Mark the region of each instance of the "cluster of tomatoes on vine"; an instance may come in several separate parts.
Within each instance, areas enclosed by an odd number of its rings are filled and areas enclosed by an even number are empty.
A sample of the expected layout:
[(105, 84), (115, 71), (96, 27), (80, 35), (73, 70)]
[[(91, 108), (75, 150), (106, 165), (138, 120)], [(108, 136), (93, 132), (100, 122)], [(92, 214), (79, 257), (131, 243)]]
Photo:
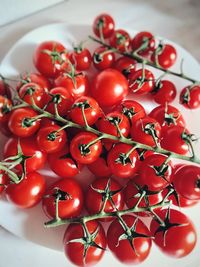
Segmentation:
[[(176, 50), (172, 45), (157, 43), (150, 32), (140, 32), (131, 38), (125, 30), (115, 30), (114, 21), (109, 14), (100, 14), (93, 23), (94, 34), (102, 41), (108, 40), (109, 45), (96, 48), (93, 54), (81, 44), (70, 52), (58, 41), (46, 41), (38, 45), (34, 52), (33, 62), (39, 73), (30, 73), (22, 74), (14, 89), (8, 84), (8, 80), (2, 76), (0, 87), (0, 121), (2, 133), (9, 137), (4, 147), (3, 160), (0, 164), (0, 192), (4, 192), (8, 200), (22, 208), (29, 208), (35, 206), (42, 200), (43, 209), (46, 215), (59, 225), (59, 221), (75, 219), (76, 223), (71, 223), (67, 229), (64, 238), (65, 255), (76, 265), (96, 264), (102, 257), (107, 245), (113, 254), (121, 261), (127, 263), (138, 263), (146, 259), (150, 252), (153, 240), (163, 252), (176, 257), (186, 256), (192, 251), (196, 243), (196, 231), (190, 219), (180, 211), (168, 206), (170, 200), (174, 206), (186, 207), (195, 205), (200, 198), (200, 168), (192, 165), (173, 165), (171, 158), (175, 155), (183, 156), (192, 153), (191, 158), (195, 158), (192, 142), (196, 139), (187, 129), (183, 116), (177, 108), (169, 104), (176, 96), (176, 87), (170, 80), (156, 79), (151, 71), (147, 69), (144, 63), (142, 67), (133, 59), (127, 56), (117, 56), (116, 52), (125, 53), (132, 51), (164, 68), (170, 68), (176, 61)], [(194, 84), (183, 89), (180, 99), (186, 108), (195, 108), (200, 105), (199, 92), (199, 85)], [(137, 94), (143, 95), (150, 93), (159, 105), (148, 114), (142, 104), (128, 97)], [(88, 186), (87, 190), (83, 189), (74, 177), (81, 172), (85, 165), (97, 178)], [(37, 171), (43, 168), (47, 161), (52, 171), (61, 178), (47, 188), (45, 178)], [(150, 229), (138, 217), (152, 217)], [(106, 234), (102, 225), (105, 221), (111, 223)], [(81, 217), (85, 208), (87, 212), (86, 216)], [(178, 234), (179, 240), (173, 242)]]

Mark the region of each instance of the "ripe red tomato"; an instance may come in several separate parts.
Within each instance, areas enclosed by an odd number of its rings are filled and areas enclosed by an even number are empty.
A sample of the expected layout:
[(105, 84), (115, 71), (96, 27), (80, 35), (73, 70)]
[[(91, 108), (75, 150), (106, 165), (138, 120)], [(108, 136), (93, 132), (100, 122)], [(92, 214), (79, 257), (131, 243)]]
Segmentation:
[(109, 42), (110, 46), (115, 48), (121, 52), (124, 52), (129, 50), (131, 40), (130, 36), (127, 31), (126, 31), (122, 29), (117, 29), (119, 30), (115, 30), (109, 39)]
[(107, 161), (112, 173), (116, 176), (120, 178), (130, 178), (134, 175), (137, 170), (137, 161), (139, 160), (137, 151), (133, 150), (127, 157), (127, 153), (132, 149), (132, 146), (126, 144), (121, 143), (117, 144), (110, 150), (108, 154)]
[(0, 123), (3, 123), (8, 121), (10, 117), (11, 112), (10, 114), (10, 112), (12, 107), (12, 103), (11, 100), (10, 100), (7, 98), (1, 95), (0, 96)]
[[(132, 125), (131, 130), (131, 136), (133, 140), (150, 146), (154, 146), (156, 145), (156, 141), (159, 142), (159, 139), (161, 135), (161, 127), (159, 123), (154, 119), (146, 116), (147, 117), (142, 118), (138, 120)], [(155, 138), (152, 137), (155, 136)]]
[(182, 89), (180, 96), (180, 103), (185, 107), (189, 109), (195, 109), (200, 107), (200, 85), (191, 85), (193, 86), (188, 86)]
[(157, 192), (163, 189), (169, 185), (171, 183), (172, 179), (172, 165), (171, 161), (167, 162), (161, 169), (162, 164), (164, 163), (167, 158), (167, 156), (160, 154), (153, 154), (145, 159), (140, 165), (139, 171), (140, 177), (140, 179), (138, 179), (138, 184), (142, 186), (147, 186), (148, 190), (150, 191)]
[(27, 137), (31, 136), (38, 130), (40, 126), (40, 122), (39, 120), (35, 120), (35, 118), (38, 114), (32, 109), (28, 108), (19, 108), (13, 111), (12, 112), (9, 121), (8, 125), (11, 132), (17, 136), (22, 137)]
[(93, 58), (93, 63), (96, 69), (101, 70), (108, 69), (106, 68), (111, 68), (113, 66), (115, 59), (115, 55), (113, 51), (107, 48), (103, 47), (99, 47), (94, 51)]
[(60, 126), (56, 125), (51, 125), (53, 126), (47, 126), (40, 129), (37, 134), (37, 143), (41, 150), (45, 151), (47, 153), (52, 153), (60, 151), (66, 144), (67, 140), (67, 136), (65, 131), (64, 130), (60, 130)]
[(26, 175), (18, 184), (16, 184), (12, 183), (8, 185), (7, 184), (6, 191), (5, 191), (7, 199), (16, 205), (21, 208), (30, 208), (38, 204), (42, 198), (44, 194), (46, 187), (45, 181), (43, 176), (40, 174), (36, 172), (32, 172), (27, 174)]
[(105, 156), (101, 154), (99, 158), (95, 161), (92, 163), (87, 165), (88, 169), (97, 177), (110, 177), (112, 175), (110, 167), (107, 163), (106, 156), (104, 157)]
[(136, 64), (137, 62), (133, 59), (123, 56), (119, 58), (115, 61), (114, 66), (114, 68), (121, 72), (126, 78), (128, 78), (130, 74), (134, 73), (136, 70)]
[(174, 174), (174, 178), (173, 180), (175, 188), (180, 195), (190, 200), (199, 200), (200, 198), (200, 169), (198, 166), (190, 165), (186, 165), (177, 170), (178, 171)]
[(54, 172), (59, 176), (63, 178), (68, 178), (73, 177), (78, 174), (80, 173), (82, 166), (74, 160), (71, 156), (69, 152), (69, 149), (66, 145), (63, 149), (57, 152), (49, 154), (48, 157), (48, 162), (51, 169)]
[(89, 90), (89, 83), (88, 76), (82, 72), (76, 73), (74, 77), (70, 77), (68, 73), (62, 73), (56, 78), (54, 82), (56, 87), (62, 87), (66, 88), (69, 93), (75, 98), (73, 99), (77, 99), (77, 98), (88, 94)]
[(46, 196), (47, 197), (43, 198), (42, 205), (44, 211), (47, 216), (51, 218), (55, 218), (56, 212), (56, 201), (55, 203), (56, 197), (58, 200), (58, 213), (59, 217), (63, 219), (66, 218), (70, 218), (74, 217), (79, 216), (82, 210), (83, 204), (83, 193), (81, 188), (77, 181), (73, 180), (75, 179), (71, 179), (65, 178), (67, 179), (62, 179), (58, 180), (48, 188), (45, 194)]
[(74, 47), (74, 51), (70, 53), (69, 58), (71, 62), (75, 66), (76, 70), (80, 71), (84, 71), (89, 69), (92, 61), (92, 58), (90, 52), (87, 48), (84, 48), (80, 46), (76, 47)]
[(173, 101), (175, 99), (177, 92), (175, 85), (171, 81), (167, 80), (160, 80), (155, 86), (152, 92), (153, 98), (156, 103), (161, 104), (169, 103)]
[(159, 51), (157, 55), (156, 56), (156, 52), (153, 53), (151, 57), (151, 60), (154, 62), (158, 61), (157, 62), (161, 67), (166, 69), (171, 67), (172, 66), (173, 66), (176, 61), (177, 57), (177, 53), (175, 48), (172, 45), (168, 44), (164, 44), (159, 47)]
[[(27, 173), (32, 172), (33, 172), (42, 168), (43, 168), (46, 161), (46, 153), (39, 148), (36, 142), (36, 139), (32, 137), (28, 137), (30, 138), (9, 138), (4, 147), (4, 159), (9, 158), (7, 157), (17, 156), (18, 152), (18, 145), (20, 145), (22, 152), (25, 157), (27, 157), (24, 162), (24, 163)], [(15, 168), (18, 170), (22, 170), (22, 166), (18, 164)]]
[(82, 111), (83, 106), (84, 108), (84, 112), (87, 123), (87, 124), (91, 126), (92, 125), (96, 122), (101, 115), (101, 110), (96, 100), (93, 98), (85, 96), (84, 96), (77, 98), (74, 103), (70, 112), (70, 116), (72, 120), (72, 121), (82, 126), (85, 126), (85, 123)]
[[(118, 210), (122, 210), (124, 206), (124, 196), (122, 191), (122, 187), (118, 182), (111, 178), (97, 178), (99, 179), (94, 180), (91, 185), (90, 185), (86, 194), (85, 203), (87, 211), (91, 214), (95, 214), (99, 212), (103, 209), (105, 213), (106, 212), (112, 212)], [(105, 204), (104, 203), (106, 196), (108, 197), (108, 198)]]
[(142, 31), (142, 32), (137, 33), (133, 38), (131, 42), (132, 47), (133, 51), (137, 50), (138, 49), (143, 45), (145, 41), (148, 41), (147, 46), (144, 48), (138, 51), (138, 54), (145, 55), (147, 55), (149, 52), (154, 50), (155, 46), (155, 39), (153, 35), (149, 32)]
[(110, 224), (107, 234), (108, 246), (111, 251), (116, 257), (119, 261), (124, 263), (131, 264), (137, 264), (143, 262), (148, 256), (150, 252), (152, 243), (149, 230), (142, 221), (133, 216), (129, 215), (123, 215), (122, 218), (124, 222), (131, 231), (125, 231), (118, 219), (117, 219)]
[(57, 77), (62, 70), (62, 66), (67, 60), (68, 62), (68, 57), (66, 49), (61, 43), (54, 41), (47, 41), (40, 43), (36, 48), (33, 55), (33, 61), (36, 68), (41, 74), (48, 78), (53, 78)]
[(128, 79), (129, 83), (129, 88), (131, 92), (138, 94), (146, 94), (152, 91), (155, 85), (155, 79), (153, 73), (149, 70), (145, 69), (144, 71), (141, 69), (139, 69), (129, 75)]
[(164, 221), (165, 225), (161, 226), (157, 220), (152, 220), (150, 228), (151, 234), (155, 236), (154, 241), (158, 247), (162, 250), (162, 252), (167, 254), (172, 257), (179, 258), (186, 256), (192, 251), (195, 246), (197, 238), (196, 230), (195, 230), (194, 226), (188, 217), (179, 211), (171, 209), (164, 209), (156, 211), (156, 212), (160, 219)]
[[(88, 236), (86, 234), (82, 224), (78, 223), (70, 224), (67, 229), (64, 236), (64, 251), (67, 258), (74, 264), (78, 266), (93, 266), (100, 261), (104, 254), (107, 244), (106, 237), (104, 229), (100, 223), (96, 221), (90, 221), (86, 223), (87, 230), (90, 234), (89, 238)], [(85, 252), (85, 257), (83, 256)], [(91, 240), (89, 239), (92, 236)]]
[(106, 39), (107, 38), (108, 38), (113, 34), (115, 26), (115, 23), (112, 17), (109, 15), (105, 13), (98, 15), (95, 19), (93, 23), (93, 31), (97, 37), (102, 37)]
[(110, 107), (118, 104), (127, 96), (128, 92), (128, 83), (125, 77), (118, 71), (114, 69), (108, 69), (104, 70), (97, 74), (92, 83), (91, 88), (92, 88), (91, 93), (92, 95), (97, 101), (101, 107)]
[(101, 153), (102, 149), (102, 145), (100, 140), (97, 141), (93, 144), (88, 147), (86, 146), (91, 142), (95, 142), (93, 141), (97, 139), (97, 135), (94, 134), (89, 132), (81, 132), (75, 136), (71, 141), (70, 146), (70, 152), (73, 158), (78, 162), (84, 164), (89, 164), (97, 160)]

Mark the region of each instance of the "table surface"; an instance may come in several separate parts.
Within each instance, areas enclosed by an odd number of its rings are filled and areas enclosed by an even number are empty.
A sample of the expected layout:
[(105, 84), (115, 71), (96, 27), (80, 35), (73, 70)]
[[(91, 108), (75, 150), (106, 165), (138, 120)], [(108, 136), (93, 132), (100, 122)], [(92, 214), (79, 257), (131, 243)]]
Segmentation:
[[(26, 33), (35, 28), (46, 24), (53, 23), (62, 22), (84, 24), (91, 24), (95, 16), (102, 12), (110, 13), (115, 18), (118, 27), (128, 26), (138, 30), (147, 30), (152, 32), (156, 35), (159, 35), (175, 41), (188, 50), (200, 61), (200, 51), (199, 47), (200, 41), (200, 30), (199, 26), (200, 20), (200, 0), (170, 0), (166, 1), (154, 0), (101, 0), (72, 0), (66, 1), (35, 14), (6, 25), (0, 28), (0, 61), (16, 41)], [(55, 266), (56, 261), (58, 267), (64, 267), (64, 257), (63, 253), (57, 252), (37, 245), (17, 237), (7, 231), (0, 226), (0, 248), (1, 254), (0, 267), (9, 267), (13, 266), (20, 267), (37, 267), (46, 266), (51, 267)], [(0, 14), (4, 10), (1, 4), (1, 9)], [(15, 255), (12, 257), (12, 252)]]

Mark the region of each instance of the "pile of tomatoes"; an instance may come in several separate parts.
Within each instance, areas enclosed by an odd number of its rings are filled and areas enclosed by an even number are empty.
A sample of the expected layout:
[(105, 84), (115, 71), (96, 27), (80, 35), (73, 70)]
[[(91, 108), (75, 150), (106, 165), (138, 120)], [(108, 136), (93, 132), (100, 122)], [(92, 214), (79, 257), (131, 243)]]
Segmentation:
[[(38, 45), (34, 51), (33, 62), (38, 73), (23, 73), (13, 90), (4, 76), (0, 82), (0, 116), (1, 132), (9, 137), (3, 149), (3, 160), (0, 164), (0, 192), (6, 195), (7, 199), (21, 208), (30, 208), (42, 201), (42, 207), (46, 215), (56, 223), (68, 219), (76, 221), (68, 226), (64, 238), (64, 251), (69, 260), (76, 265), (93, 265), (101, 259), (107, 246), (120, 262), (135, 264), (143, 261), (148, 257), (153, 242), (166, 254), (179, 258), (188, 255), (196, 244), (197, 234), (192, 222), (178, 207), (187, 207), (195, 205), (200, 198), (200, 167), (189, 164), (173, 164), (172, 159), (174, 154), (189, 155), (194, 137), (186, 127), (185, 121), (180, 111), (171, 104), (177, 93), (175, 85), (169, 80), (155, 77), (145, 64), (139, 64), (130, 55), (135, 53), (139, 56), (167, 70), (175, 63), (177, 55), (176, 49), (171, 45), (158, 42), (150, 32), (140, 32), (132, 38), (124, 29), (115, 29), (115, 22), (109, 14), (100, 14), (93, 23), (94, 33), (103, 45), (96, 48), (92, 53), (81, 44), (69, 51), (58, 41), (47, 41)], [(186, 108), (196, 108), (200, 106), (200, 87), (197, 83), (184, 87), (180, 95), (180, 101)], [(76, 178), (85, 165), (96, 177), (86, 190), (82, 188)], [(142, 104), (134, 100), (134, 95), (149, 95), (159, 105), (148, 114)], [(46, 186), (45, 177), (38, 172), (46, 165), (59, 177), (50, 187)], [(150, 225), (144, 224), (147, 217), (152, 219)], [(104, 225), (109, 223), (107, 234)]]

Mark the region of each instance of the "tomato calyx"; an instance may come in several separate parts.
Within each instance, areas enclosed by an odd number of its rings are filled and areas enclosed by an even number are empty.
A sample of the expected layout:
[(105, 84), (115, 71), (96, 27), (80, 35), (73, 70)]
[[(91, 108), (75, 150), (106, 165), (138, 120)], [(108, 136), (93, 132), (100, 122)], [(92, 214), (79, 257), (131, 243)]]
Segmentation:
[(72, 197), (69, 193), (62, 190), (58, 188), (54, 188), (54, 192), (51, 196), (55, 198), (55, 203), (56, 201), (56, 200), (61, 201), (65, 201), (71, 199), (72, 199)]
[(164, 163), (165, 164), (160, 165), (162, 166), (158, 166), (152, 165), (151, 167), (155, 172), (156, 175), (162, 178), (167, 182), (168, 182), (166, 178), (165, 177), (166, 172), (167, 172), (169, 167), (168, 165)]
[(154, 141), (156, 146), (158, 146), (158, 142), (159, 138), (157, 135), (157, 133), (155, 127), (155, 123), (147, 123), (144, 127), (142, 124), (142, 129), (145, 134), (150, 135), (151, 135)]
[(77, 107), (81, 109), (84, 109), (91, 108), (91, 107), (87, 100), (84, 100), (86, 101), (74, 103), (72, 107), (73, 108)]
[(65, 61), (62, 56), (62, 55), (66, 53), (64, 51), (60, 52), (57, 51), (55, 47), (53, 50), (53, 51), (46, 49), (42, 50), (42, 53), (49, 55), (51, 58), (52, 64), (56, 64), (54, 63), (59, 62), (61, 64), (63, 64)]
[(191, 90), (193, 85), (192, 85), (188, 87), (187, 87), (185, 91), (181, 96), (181, 102), (180, 100), (181, 104), (188, 104), (190, 102), (191, 96), (190, 98)]
[(123, 105), (122, 109), (122, 113), (129, 119), (130, 125), (131, 123), (131, 119), (138, 113), (136, 112), (135, 112), (133, 107), (129, 108), (127, 108), (127, 107)]

